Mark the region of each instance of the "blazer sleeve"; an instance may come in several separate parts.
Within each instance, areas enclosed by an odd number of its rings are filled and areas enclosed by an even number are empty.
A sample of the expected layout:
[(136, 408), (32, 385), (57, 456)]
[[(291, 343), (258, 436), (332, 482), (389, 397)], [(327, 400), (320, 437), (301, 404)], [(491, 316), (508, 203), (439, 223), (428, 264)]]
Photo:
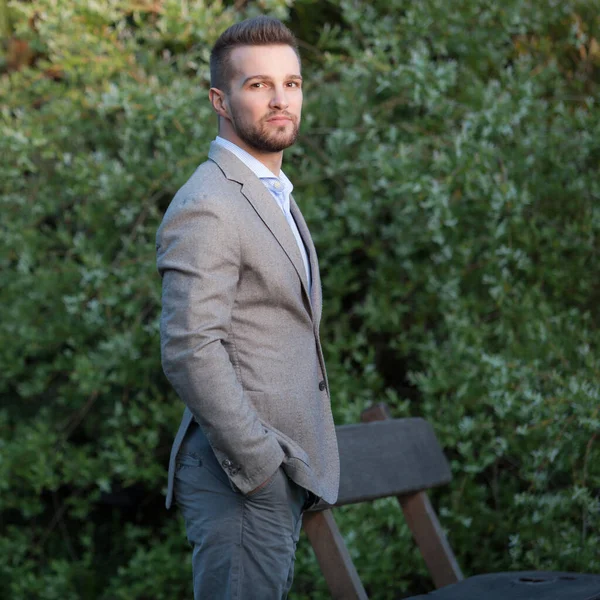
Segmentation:
[(157, 233), (157, 266), (162, 278), (161, 355), (164, 372), (179, 396), (189, 408), (206, 435), (216, 456), (237, 488), (245, 494), (257, 487), (276, 471), (285, 456), (274, 434), (263, 427), (238, 378), (228, 350), (232, 349), (231, 320), (241, 265), (240, 241), (235, 218), (230, 212), (232, 202), (196, 193), (187, 196), (174, 198)]

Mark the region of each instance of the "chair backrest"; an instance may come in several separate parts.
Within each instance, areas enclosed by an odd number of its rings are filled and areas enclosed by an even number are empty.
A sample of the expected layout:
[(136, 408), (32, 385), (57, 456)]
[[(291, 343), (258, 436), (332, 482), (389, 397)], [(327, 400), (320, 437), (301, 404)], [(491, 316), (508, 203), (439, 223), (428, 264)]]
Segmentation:
[[(426, 489), (451, 482), (451, 471), (431, 425), (419, 418), (391, 419), (389, 409), (383, 402), (369, 407), (361, 415), (362, 423), (336, 427), (341, 465), (341, 480), (337, 505), (356, 503), (386, 497), (396, 496), (418, 547), (437, 587), (448, 585), (464, 579), (462, 573), (427, 495)], [(369, 600), (334, 518), (332, 508), (320, 502), (304, 515), (303, 524), (333, 598), (348, 600)]]
[(431, 425), (421, 418), (403, 418), (340, 426), (336, 427), (341, 465), (341, 479), (337, 506), (392, 496), (401, 496), (449, 483), (451, 479), (451, 471)]

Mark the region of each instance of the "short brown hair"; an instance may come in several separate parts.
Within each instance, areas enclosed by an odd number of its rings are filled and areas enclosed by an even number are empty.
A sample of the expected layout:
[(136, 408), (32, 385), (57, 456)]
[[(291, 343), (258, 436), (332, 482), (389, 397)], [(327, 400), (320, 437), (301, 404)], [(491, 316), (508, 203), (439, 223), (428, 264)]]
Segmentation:
[(276, 18), (265, 16), (257, 16), (233, 25), (224, 31), (214, 44), (210, 57), (210, 66), (211, 86), (225, 91), (229, 90), (229, 83), (233, 75), (231, 67), (230, 54), (235, 47), (245, 46), (288, 45), (294, 50), (300, 62), (300, 57), (296, 38), (289, 28)]

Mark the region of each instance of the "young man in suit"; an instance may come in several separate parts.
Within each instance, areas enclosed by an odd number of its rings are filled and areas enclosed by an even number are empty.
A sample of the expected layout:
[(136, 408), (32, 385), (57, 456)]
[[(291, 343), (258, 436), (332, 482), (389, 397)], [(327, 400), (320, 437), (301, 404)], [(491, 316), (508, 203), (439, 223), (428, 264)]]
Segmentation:
[(292, 584), (294, 557), (303, 511), (320, 499), (333, 504), (338, 494), (339, 462), (326, 373), (319, 335), (322, 296), (316, 252), (305, 222), (291, 194), (293, 185), (281, 170), (283, 150), (295, 142), (300, 124), (303, 94), (300, 62), (295, 37), (279, 20), (260, 16), (232, 26), (219, 37), (211, 53), (211, 87), (209, 97), (219, 121), (219, 134), (210, 147), (208, 158), (176, 194), (157, 233), (157, 261), (162, 280), (161, 350), (164, 371), (186, 407), (170, 456), (167, 507), (174, 497), (184, 515), (188, 540), (193, 547), (194, 598), (264, 600), (285, 598)]

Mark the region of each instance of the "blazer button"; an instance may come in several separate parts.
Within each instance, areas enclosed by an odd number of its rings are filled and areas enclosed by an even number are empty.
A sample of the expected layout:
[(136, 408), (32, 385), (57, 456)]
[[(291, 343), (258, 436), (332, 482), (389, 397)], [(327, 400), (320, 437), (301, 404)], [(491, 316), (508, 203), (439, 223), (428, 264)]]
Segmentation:
[(318, 386), (320, 391), (324, 391), (326, 388), (326, 384), (324, 380), (320, 381)]
[(223, 467), (229, 469), (231, 466), (232, 468), (232, 463), (229, 459), (225, 459), (224, 461), (223, 459), (222, 465)]

